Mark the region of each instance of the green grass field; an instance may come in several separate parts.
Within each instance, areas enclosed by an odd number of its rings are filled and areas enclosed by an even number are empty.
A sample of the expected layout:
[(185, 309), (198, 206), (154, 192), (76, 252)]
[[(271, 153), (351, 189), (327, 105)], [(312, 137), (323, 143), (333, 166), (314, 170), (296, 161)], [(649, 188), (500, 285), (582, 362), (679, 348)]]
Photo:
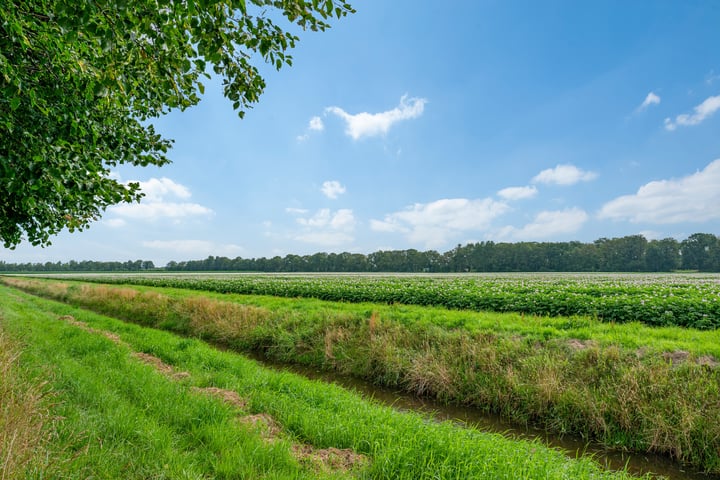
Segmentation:
[[(245, 479), (324, 478), (448, 479), (452, 478), (537, 479), (630, 478), (626, 474), (604, 472), (591, 460), (572, 460), (537, 443), (515, 441), (446, 423), (430, 422), (424, 417), (378, 406), (336, 386), (307, 380), (288, 373), (273, 372), (233, 352), (220, 351), (200, 341), (118, 320), (61, 303), (43, 299), (0, 286), (0, 337), (5, 351), (18, 353), (3, 360), (2, 406), (20, 390), (42, 392), (36, 403), (26, 405), (29, 412), (47, 412), (40, 428), (30, 426), (28, 434), (36, 440), (33, 452), (13, 464), (3, 463), (2, 478), (241, 478)], [(17, 412), (6, 415), (3, 408), (3, 453), (11, 452), (5, 439), (23, 434), (23, 425), (6, 420), (18, 417)]]

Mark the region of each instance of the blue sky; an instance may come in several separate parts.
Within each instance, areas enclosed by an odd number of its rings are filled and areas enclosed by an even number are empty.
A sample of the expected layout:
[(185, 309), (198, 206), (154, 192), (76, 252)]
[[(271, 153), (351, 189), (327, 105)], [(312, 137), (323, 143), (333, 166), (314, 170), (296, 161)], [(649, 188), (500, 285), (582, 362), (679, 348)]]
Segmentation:
[(292, 66), (279, 72), (262, 66), (268, 86), (259, 103), (240, 121), (212, 81), (201, 104), (185, 112), (175, 112), (154, 122), (161, 133), (176, 140), (170, 165), (160, 168), (121, 168), (115, 173), (122, 181), (140, 180), (147, 195), (141, 204), (110, 207), (101, 220), (84, 232), (58, 235), (50, 248), (24, 246), (0, 252), (0, 260), (18, 262), (149, 259), (162, 266), (168, 261), (205, 258), (209, 255), (252, 257), (344, 251), (367, 253), (382, 249), (433, 249), (444, 252), (461, 243), (480, 241), (586, 241), (641, 233), (649, 238), (684, 237), (696, 232), (720, 233), (720, 3), (715, 1), (482, 1), (438, 2), (368, 0), (355, 2), (357, 14), (337, 22), (325, 33), (302, 32)]

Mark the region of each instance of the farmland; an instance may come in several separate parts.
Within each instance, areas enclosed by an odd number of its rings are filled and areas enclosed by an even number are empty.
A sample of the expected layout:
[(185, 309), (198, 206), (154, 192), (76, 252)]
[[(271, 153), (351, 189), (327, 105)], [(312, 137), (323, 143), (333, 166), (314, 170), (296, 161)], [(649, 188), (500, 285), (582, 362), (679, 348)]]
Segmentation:
[(125, 283), (195, 289), (215, 292), (313, 298), (335, 301), (409, 304), (481, 311), (518, 312), (534, 315), (558, 316), (582, 315), (619, 323), (637, 321), (650, 325), (667, 326), (675, 325), (703, 329), (720, 328), (720, 275), (569, 275), (565, 274), (525, 275), (507, 275), (439, 276), (277, 275), (207, 276), (97, 276), (97, 280), (113, 283)]
[[(137, 323), (207, 340), (233, 350), (252, 352), (272, 359), (303, 364), (358, 377), (450, 403), (470, 405), (480, 410), (495, 412), (518, 423), (536, 425), (554, 432), (573, 432), (615, 448), (661, 453), (713, 472), (720, 472), (720, 368), (720, 332), (711, 328), (717, 320), (718, 277), (685, 275), (662, 277), (571, 277), (553, 276), (538, 278), (522, 276), (456, 278), (452, 277), (257, 277), (93, 277), (95, 283), (2, 278), (10, 286)], [(659, 325), (650, 321), (637, 322), (623, 308), (624, 318), (594, 315), (533, 315), (529, 313), (478, 312), (465, 309), (401, 304), (394, 289), (404, 292), (407, 304), (433, 286), (437, 298), (461, 298), (459, 286), (474, 283), (519, 297), (541, 293), (560, 302), (574, 294), (634, 301), (638, 312), (654, 299), (666, 307), (668, 296), (689, 313), (708, 322), (702, 329)], [(275, 289), (276, 296), (230, 294), (240, 285)], [(334, 290), (343, 302), (298, 297), (320, 297)], [(384, 301), (366, 302), (368, 292), (386, 296)], [(100, 284), (109, 281), (126, 285)]]
[[(448, 423), (429, 422), (424, 417), (379, 406), (339, 387), (269, 370), (235, 353), (218, 350), (199, 340), (141, 326), (0, 286), (0, 355), (3, 371), (1, 427), (14, 438), (28, 438), (33, 449), (20, 450), (3, 435), (0, 450), (19, 462), (3, 463), (2, 478), (252, 478), (293, 479), (316, 478), (439, 479), (462, 478), (512, 479), (623, 479), (631, 477), (623, 472), (604, 472), (590, 459), (570, 459), (537, 443), (515, 441)], [(43, 428), (5, 420), (21, 418), (24, 413), (45, 420)], [(193, 296), (196, 313), (213, 306)], [(147, 290), (139, 295), (161, 300), (162, 292)], [(131, 305), (129, 289), (114, 291)], [(56, 293), (61, 293), (63, 285), (44, 284)], [(25, 404), (5, 401), (9, 398), (28, 400)], [(96, 289), (109, 300), (113, 293)]]

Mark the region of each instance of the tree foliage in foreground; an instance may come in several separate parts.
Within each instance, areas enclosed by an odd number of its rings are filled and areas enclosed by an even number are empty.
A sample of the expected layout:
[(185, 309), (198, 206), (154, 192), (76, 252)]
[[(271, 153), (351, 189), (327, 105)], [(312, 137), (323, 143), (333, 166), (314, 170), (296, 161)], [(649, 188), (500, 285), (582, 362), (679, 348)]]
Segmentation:
[(204, 90), (202, 80), (213, 73), (223, 79), (223, 92), (242, 118), (245, 110), (257, 101), (265, 86), (256, 64), (262, 59), (278, 69), (293, 62), (288, 50), (294, 47), (299, 37), (275, 23), (281, 17), (301, 28), (320, 32), (329, 27), (329, 19), (343, 17), (354, 10), (345, 0), (109, 0), (89, 1), (67, 0), (8, 0), (0, 2), (0, 240), (11, 249), (25, 239), (34, 245), (49, 245), (51, 236), (67, 227), (71, 231), (87, 227), (108, 205), (139, 200), (142, 194), (137, 183), (123, 184), (110, 177), (110, 169), (124, 163), (139, 166), (166, 164), (171, 141), (157, 134), (149, 120), (175, 109), (184, 109), (198, 103)]

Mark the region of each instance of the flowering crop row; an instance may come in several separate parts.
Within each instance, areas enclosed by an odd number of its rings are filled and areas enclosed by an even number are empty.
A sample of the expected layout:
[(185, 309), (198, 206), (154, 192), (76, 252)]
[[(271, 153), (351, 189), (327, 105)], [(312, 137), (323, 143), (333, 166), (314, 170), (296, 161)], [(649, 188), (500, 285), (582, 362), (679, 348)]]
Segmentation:
[(226, 278), (180, 276), (158, 277), (94, 277), (95, 281), (193, 289), (213, 292), (315, 298), (332, 301), (412, 304), (481, 311), (514, 312), (547, 316), (588, 315), (605, 321), (620, 322), (639, 321), (650, 325), (665, 326), (673, 325), (703, 329), (720, 329), (720, 282), (717, 277), (694, 282), (686, 277), (636, 277), (601, 277), (559, 276), (550, 277), (516, 276), (495, 277), (489, 276), (454, 277), (408, 276), (301, 276), (240, 275)]

